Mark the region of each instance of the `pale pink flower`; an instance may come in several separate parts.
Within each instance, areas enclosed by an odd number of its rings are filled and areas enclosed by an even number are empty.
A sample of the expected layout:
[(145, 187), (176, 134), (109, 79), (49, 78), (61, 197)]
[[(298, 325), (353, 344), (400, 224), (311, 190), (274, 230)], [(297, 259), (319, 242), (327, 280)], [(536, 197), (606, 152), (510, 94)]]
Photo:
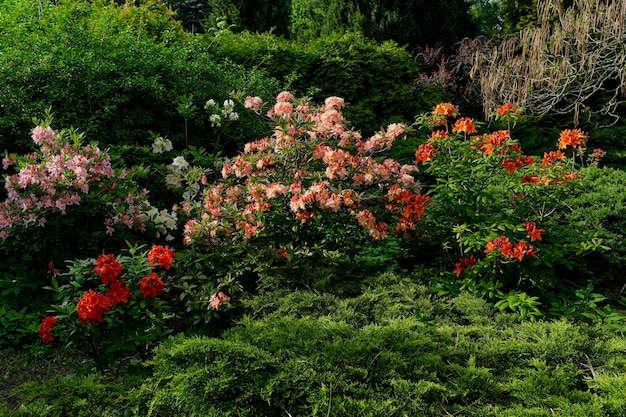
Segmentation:
[(260, 111), (263, 101), (260, 97), (252, 97), (248, 96), (245, 101), (244, 103), (244, 107), (252, 110), (256, 112)]
[(391, 137), (392, 139), (396, 139), (397, 138), (404, 133), (406, 128), (404, 124), (400, 123), (393, 123), (395, 124), (390, 124), (387, 128), (387, 135)]
[(13, 165), (15, 161), (11, 155), (8, 155), (2, 159), (3, 168), (4, 170), (8, 169), (9, 166)]
[(276, 99), (277, 102), (280, 103), (289, 102), (293, 100), (294, 98), (293, 94), (287, 91), (282, 91), (284, 92), (279, 93)]
[(50, 126), (46, 127), (38, 126), (33, 129), (32, 136), (31, 136), (36, 145), (41, 145), (44, 143), (49, 144), (53, 141), (55, 133)]
[(230, 303), (230, 297), (221, 291), (220, 292), (213, 294), (210, 299), (209, 303), (211, 308), (218, 310), (221, 305), (225, 303), (227, 304)]

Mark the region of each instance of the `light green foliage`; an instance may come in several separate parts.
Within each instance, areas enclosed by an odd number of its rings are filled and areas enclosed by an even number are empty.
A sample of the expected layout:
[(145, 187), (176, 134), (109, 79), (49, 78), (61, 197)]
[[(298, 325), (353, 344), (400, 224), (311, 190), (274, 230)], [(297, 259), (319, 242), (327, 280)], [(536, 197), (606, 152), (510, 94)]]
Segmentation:
[[(164, 341), (147, 364), (151, 374), (142, 380), (127, 376), (107, 381), (100, 377), (78, 377), (27, 385), (14, 393), (19, 411), (11, 411), (8, 416), (82, 415), (87, 412), (105, 416), (285, 416), (384, 416), (395, 415), (426, 416), (453, 414), (468, 416), (504, 416), (621, 417), (626, 407), (623, 397), (626, 346), (624, 340), (599, 328), (559, 320), (519, 324), (511, 314), (494, 313), (486, 301), (466, 293), (454, 298), (436, 298), (414, 277), (387, 273), (373, 278), (363, 285), (358, 296), (341, 299), (324, 293), (275, 291), (251, 298), (245, 303), (255, 316), (245, 317), (234, 327), (215, 338), (178, 336)], [(365, 310), (367, 304), (381, 304)]]
[[(219, 339), (194, 338), (188, 339), (176, 338), (162, 345), (151, 364), (156, 372), (139, 390), (138, 414), (147, 416), (222, 415), (299, 415), (378, 416), (393, 415), (430, 416), (448, 412), (471, 416), (550, 416), (552, 411), (562, 416), (618, 416), (622, 409), (619, 380), (614, 377), (602, 377), (599, 368), (606, 366), (608, 376), (622, 368), (612, 358), (624, 356), (618, 339), (596, 329), (561, 321), (517, 324), (506, 315), (494, 316), (485, 302), (467, 294), (450, 300), (435, 299), (420, 285), (394, 274), (383, 274), (364, 286), (361, 296), (343, 300), (327, 295), (302, 292), (288, 294), (279, 291), (249, 300), (259, 318), (247, 317)], [(368, 303), (381, 305), (366, 318), (362, 309)], [(393, 307), (393, 301), (399, 301), (400, 309)], [(598, 388), (594, 393), (588, 390), (592, 385)]]

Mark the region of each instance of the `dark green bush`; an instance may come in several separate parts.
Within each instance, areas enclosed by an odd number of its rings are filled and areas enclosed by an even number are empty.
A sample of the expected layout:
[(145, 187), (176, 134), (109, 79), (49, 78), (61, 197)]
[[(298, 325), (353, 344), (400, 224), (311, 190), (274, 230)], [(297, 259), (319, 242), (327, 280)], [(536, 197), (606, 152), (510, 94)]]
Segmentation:
[[(89, 138), (98, 141), (103, 148), (110, 144), (150, 145), (150, 130), (169, 137), (178, 150), (186, 145), (185, 120), (178, 107), (182, 97), (189, 97), (196, 109), (188, 119), (188, 136), (190, 144), (215, 149), (219, 133), (211, 127), (208, 113), (201, 109), (209, 98), (221, 102), (228, 98), (229, 92), (238, 91), (260, 94), (276, 91), (275, 84), (253, 71), (244, 71), (241, 67), (210, 55), (198, 39), (183, 33), (162, 3), (149, 2), (139, 7), (76, 0), (36, 3), (20, 0), (4, 1), (0, 16), (0, 78), (0, 149), (19, 152), (30, 149), (23, 135), (32, 129), (32, 117), (42, 117), (46, 109), (51, 108), (58, 124), (86, 132)], [(219, 150), (225, 146), (233, 153), (241, 143), (263, 136), (266, 132), (265, 124), (247, 112), (242, 112), (236, 127), (231, 131), (222, 129)]]
[(576, 281), (576, 275), (588, 278), (591, 282), (604, 288), (611, 288), (616, 292), (620, 292), (625, 282), (626, 254), (626, 248), (624, 244), (624, 230), (626, 230), (626, 172), (617, 169), (609, 168), (588, 167), (580, 171), (584, 181), (581, 190), (563, 202), (572, 209), (559, 219), (558, 226), (563, 234), (595, 233), (610, 250), (592, 254), (576, 261), (576, 270), (568, 273), (571, 281)]
[(280, 80), (297, 96), (309, 94), (318, 102), (329, 96), (341, 96), (349, 103), (345, 115), (353, 124), (367, 132), (374, 132), (387, 124), (401, 119), (410, 120), (418, 111), (427, 110), (416, 107), (412, 84), (418, 73), (417, 64), (405, 49), (392, 42), (387, 42), (380, 44), (353, 33), (325, 36), (303, 44), (283, 39), (270, 34), (231, 33), (225, 32), (216, 38), (212, 47), (217, 55), (228, 58), (249, 68), (259, 67), (267, 71), (269, 75)]

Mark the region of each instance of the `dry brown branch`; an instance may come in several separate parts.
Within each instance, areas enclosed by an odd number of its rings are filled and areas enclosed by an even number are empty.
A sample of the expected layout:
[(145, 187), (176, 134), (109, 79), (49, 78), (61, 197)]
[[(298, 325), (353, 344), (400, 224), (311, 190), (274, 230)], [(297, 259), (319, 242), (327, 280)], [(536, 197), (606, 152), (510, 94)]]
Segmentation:
[(539, 0), (538, 5), (539, 26), (521, 31), (519, 35), (506, 38), (486, 53), (481, 51), (476, 54), (472, 71), (473, 77), (480, 82), (485, 113), (489, 114), (501, 104), (509, 102), (525, 108), (530, 112), (539, 116), (549, 114), (571, 114), (576, 125), (582, 108), (599, 115), (610, 116), (614, 122), (620, 118), (616, 111), (626, 95), (626, 34), (624, 30), (626, 15), (626, 2), (622, 0), (574, 0), (572, 7), (564, 8), (559, 0)]

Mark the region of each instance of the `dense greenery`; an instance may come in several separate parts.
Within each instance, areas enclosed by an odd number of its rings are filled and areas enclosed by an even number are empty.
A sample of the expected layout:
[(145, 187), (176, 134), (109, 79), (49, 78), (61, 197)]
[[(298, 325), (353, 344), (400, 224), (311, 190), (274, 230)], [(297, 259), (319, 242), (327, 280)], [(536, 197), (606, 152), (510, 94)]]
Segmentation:
[[(172, 21), (164, 6), (157, 2), (150, 2), (139, 8), (131, 6), (115, 7), (105, 2), (64, 1), (59, 4), (3, 0), (0, 12), (0, 76), (3, 80), (0, 90), (0, 148), (20, 152), (28, 150), (23, 134), (32, 128), (32, 117), (43, 117), (46, 110), (51, 109), (57, 123), (84, 132), (103, 146), (116, 145), (150, 145), (150, 131), (170, 138), (180, 150), (185, 147), (185, 125), (192, 145), (214, 148), (217, 137), (210, 128), (209, 115), (201, 109), (208, 99), (226, 100), (230, 91), (277, 93), (276, 84), (252, 71), (245, 71), (227, 61), (213, 57), (199, 40), (183, 33), (179, 25)], [(264, 125), (243, 115), (242, 121), (235, 132), (222, 132), (221, 144), (263, 135)], [(184, 113), (185, 105), (194, 111)], [(238, 146), (231, 144), (231, 152)]]
[[(379, 44), (357, 33), (331, 34), (303, 43), (285, 40), (270, 34), (234, 33), (226, 30), (211, 42), (211, 49), (218, 56), (227, 58), (248, 68), (262, 68), (271, 76), (279, 80), (297, 96), (310, 95), (319, 102), (329, 96), (347, 97), (350, 104), (345, 115), (352, 123), (367, 132), (372, 132), (393, 121), (410, 120), (416, 112), (427, 110), (416, 98), (412, 84), (418, 74), (419, 69), (415, 61), (405, 49), (392, 42)], [(428, 107), (437, 103), (429, 102)]]
[(146, 379), (127, 375), (110, 381), (99, 375), (31, 383), (14, 392), (17, 411), (4, 410), (6, 416), (111, 415), (148, 416), (289, 415), (385, 416), (392, 415), (431, 416), (457, 413), (468, 416), (612, 416), (621, 416), (626, 410), (626, 403), (621, 393), (624, 387), (624, 340), (595, 327), (563, 321), (518, 324), (513, 315), (493, 314), (486, 301), (467, 295), (444, 300), (433, 298), (427, 287), (415, 283), (416, 277), (383, 274), (364, 282), (359, 296), (341, 299), (326, 293), (275, 291), (245, 301), (251, 314), (219, 338), (194, 337), (166, 339), (147, 366), (151, 376)]
[[(503, 104), (481, 123), (479, 86), (469, 76), (473, 52), (490, 47), (485, 39), (465, 39), (451, 57), (445, 49), (421, 45), (415, 58), (411, 43), (427, 35), (445, 44), (469, 33), (469, 12), (485, 33), (499, 25), (497, 3), (475, 1), (439, 9), (451, 23), (430, 28), (424, 2), (170, 0), (184, 28), (161, 2), (0, 0), (0, 145), (4, 184), (0, 197), (0, 366), (0, 414), (8, 416), (357, 416), (623, 416), (626, 412), (626, 341), (624, 218), (623, 125), (599, 129), (595, 119), (578, 129), (565, 116), (536, 119), (513, 104)], [(503, 10), (520, 8), (512, 2), (501, 2)]]

